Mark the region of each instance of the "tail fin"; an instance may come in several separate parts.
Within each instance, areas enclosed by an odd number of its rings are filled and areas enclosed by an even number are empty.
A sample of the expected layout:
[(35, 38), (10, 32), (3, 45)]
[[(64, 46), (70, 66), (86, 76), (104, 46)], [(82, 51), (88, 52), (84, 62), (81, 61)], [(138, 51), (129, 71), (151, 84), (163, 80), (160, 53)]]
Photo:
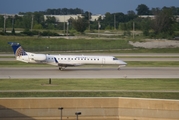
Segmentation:
[(28, 54), (23, 50), (23, 49), (19, 43), (13, 42), (8, 42), (8, 44), (10, 44), (14, 52), (14, 54), (17, 58), (17, 56), (23, 56)]

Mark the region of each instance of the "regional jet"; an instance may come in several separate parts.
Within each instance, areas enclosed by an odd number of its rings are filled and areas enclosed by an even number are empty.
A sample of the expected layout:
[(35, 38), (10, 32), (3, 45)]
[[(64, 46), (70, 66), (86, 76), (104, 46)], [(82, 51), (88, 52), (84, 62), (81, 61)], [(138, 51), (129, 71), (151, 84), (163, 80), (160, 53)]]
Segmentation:
[(127, 63), (121, 60), (120, 60), (113, 56), (95, 56), (75, 55), (57, 55), (41, 54), (37, 54), (29, 52), (24, 51), (24, 50), (20, 44), (15, 42), (8, 42), (8, 44), (10, 44), (13, 50), (17, 61), (20, 61), (28, 63), (42, 63), (47, 64), (54, 65), (59, 67), (59, 70), (63, 70), (67, 67), (83, 65), (90, 64), (111, 65), (119, 65), (118, 70), (122, 67), (127, 65)]

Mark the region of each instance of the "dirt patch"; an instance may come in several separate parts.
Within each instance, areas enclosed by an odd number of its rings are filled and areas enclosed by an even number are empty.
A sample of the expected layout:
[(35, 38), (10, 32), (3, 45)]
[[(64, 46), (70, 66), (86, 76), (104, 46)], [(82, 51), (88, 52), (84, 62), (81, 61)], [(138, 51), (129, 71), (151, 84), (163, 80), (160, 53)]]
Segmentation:
[(175, 48), (179, 47), (179, 41), (175, 40), (164, 40), (166, 39), (158, 40), (149, 39), (145, 40), (145, 42), (135, 42), (135, 43), (131, 41), (129, 41), (129, 45), (130, 44), (136, 47), (149, 48)]

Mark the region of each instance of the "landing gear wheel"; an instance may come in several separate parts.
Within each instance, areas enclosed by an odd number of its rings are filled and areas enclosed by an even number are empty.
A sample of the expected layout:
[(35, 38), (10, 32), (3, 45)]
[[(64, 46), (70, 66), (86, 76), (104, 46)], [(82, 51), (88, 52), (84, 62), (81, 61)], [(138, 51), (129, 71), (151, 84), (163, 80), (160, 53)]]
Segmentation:
[(118, 70), (120, 70), (120, 66), (119, 65)]
[(62, 71), (64, 69), (62, 67), (58, 67), (60, 68), (58, 69)]

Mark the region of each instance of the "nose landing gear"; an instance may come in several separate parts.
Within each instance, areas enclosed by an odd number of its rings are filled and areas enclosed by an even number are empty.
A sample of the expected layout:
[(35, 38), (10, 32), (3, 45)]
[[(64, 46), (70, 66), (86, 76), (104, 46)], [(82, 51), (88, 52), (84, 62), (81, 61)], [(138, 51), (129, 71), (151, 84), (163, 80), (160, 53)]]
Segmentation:
[(67, 66), (62, 67), (64, 66), (59, 66), (59, 70), (63, 71)]
[(121, 70), (120, 65), (117, 70), (120, 70), (120, 68)]

